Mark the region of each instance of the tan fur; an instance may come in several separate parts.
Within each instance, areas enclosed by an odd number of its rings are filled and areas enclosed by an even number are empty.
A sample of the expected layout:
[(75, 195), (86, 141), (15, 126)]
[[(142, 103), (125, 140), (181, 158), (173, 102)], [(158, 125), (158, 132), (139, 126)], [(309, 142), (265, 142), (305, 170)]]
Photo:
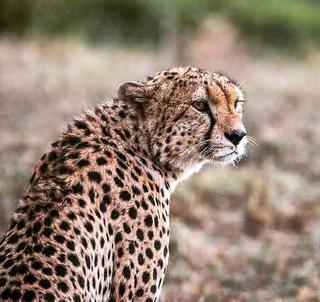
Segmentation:
[[(145, 83), (129, 82), (120, 85), (117, 98), (111, 99), (76, 119), (52, 146), (37, 165), (25, 195), (20, 201), (10, 225), (0, 243), (0, 296), (2, 300), (43, 301), (138, 301), (150, 302), (158, 301), (168, 261), (169, 229), (169, 198), (177, 183), (197, 170), (206, 162), (232, 163), (244, 154), (245, 138), (235, 146), (225, 135), (234, 129), (244, 130), (242, 115), (234, 104), (243, 96), (236, 83), (221, 75), (189, 67), (183, 67), (161, 72)], [(194, 106), (194, 101), (202, 99), (208, 106), (208, 112), (199, 112)]]

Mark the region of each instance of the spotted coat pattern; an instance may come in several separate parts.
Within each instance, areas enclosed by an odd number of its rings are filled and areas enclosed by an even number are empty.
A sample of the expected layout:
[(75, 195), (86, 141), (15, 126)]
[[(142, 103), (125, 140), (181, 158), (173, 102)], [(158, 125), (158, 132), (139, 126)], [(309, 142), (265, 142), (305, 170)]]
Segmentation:
[[(0, 301), (110, 301), (134, 301), (153, 302), (158, 301), (168, 262), (169, 226), (169, 196), (188, 168), (213, 160), (222, 161), (223, 155), (217, 155), (217, 146), (221, 146), (223, 142), (211, 145), (199, 143), (207, 140), (212, 131), (212, 142), (219, 141), (219, 130), (241, 124), (241, 113), (234, 111), (234, 102), (241, 101), (237, 85), (225, 76), (206, 72), (196, 68), (187, 67), (173, 69), (159, 73), (145, 83), (127, 82), (121, 85), (117, 97), (109, 100), (87, 112), (69, 124), (66, 130), (42, 157), (36, 167), (28, 188), (20, 201), (7, 230), (0, 240)], [(212, 105), (220, 99), (225, 109), (216, 107), (216, 114), (205, 115), (191, 107), (191, 101), (198, 96), (211, 100)], [(231, 150), (230, 143), (225, 146)], [(200, 147), (193, 150), (192, 145)]]

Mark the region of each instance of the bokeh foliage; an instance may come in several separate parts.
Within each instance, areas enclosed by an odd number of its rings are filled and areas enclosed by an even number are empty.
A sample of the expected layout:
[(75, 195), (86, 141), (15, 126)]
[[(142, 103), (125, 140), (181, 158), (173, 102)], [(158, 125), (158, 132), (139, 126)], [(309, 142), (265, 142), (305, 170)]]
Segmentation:
[(320, 17), (320, 0), (266, 0), (218, 0), (214, 1), (206, 0), (166, 0), (162, 1), (152, 0), (145, 1), (141, 0), (90, 0), (0, 0), (0, 33), (8, 33), (20, 36), (37, 34), (46, 35), (63, 35), (79, 37), (95, 42), (101, 42), (142, 43), (154, 45), (159, 45), (165, 32), (174, 27), (181, 33), (190, 31), (199, 27), (207, 16), (217, 13), (222, 13), (248, 38), (254, 39), (264, 44), (286, 48), (303, 48), (320, 44)]

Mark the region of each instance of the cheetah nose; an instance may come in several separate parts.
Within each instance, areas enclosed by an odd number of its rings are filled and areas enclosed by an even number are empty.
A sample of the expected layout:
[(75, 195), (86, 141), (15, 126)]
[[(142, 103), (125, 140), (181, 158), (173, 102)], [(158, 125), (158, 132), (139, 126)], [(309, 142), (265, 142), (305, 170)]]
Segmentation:
[(226, 138), (230, 141), (236, 146), (239, 144), (243, 137), (247, 135), (248, 134), (244, 131), (240, 129), (236, 129), (229, 132), (225, 132), (224, 134)]

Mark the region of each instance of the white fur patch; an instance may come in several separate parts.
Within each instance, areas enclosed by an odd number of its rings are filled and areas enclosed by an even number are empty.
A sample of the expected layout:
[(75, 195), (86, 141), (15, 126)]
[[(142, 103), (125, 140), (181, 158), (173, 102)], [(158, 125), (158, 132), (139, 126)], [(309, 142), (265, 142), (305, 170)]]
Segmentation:
[(170, 192), (171, 194), (175, 191), (176, 187), (178, 184), (192, 176), (193, 174), (198, 173), (206, 162), (202, 162), (202, 163), (193, 164), (186, 167), (183, 172), (175, 182), (171, 185), (171, 189)]

